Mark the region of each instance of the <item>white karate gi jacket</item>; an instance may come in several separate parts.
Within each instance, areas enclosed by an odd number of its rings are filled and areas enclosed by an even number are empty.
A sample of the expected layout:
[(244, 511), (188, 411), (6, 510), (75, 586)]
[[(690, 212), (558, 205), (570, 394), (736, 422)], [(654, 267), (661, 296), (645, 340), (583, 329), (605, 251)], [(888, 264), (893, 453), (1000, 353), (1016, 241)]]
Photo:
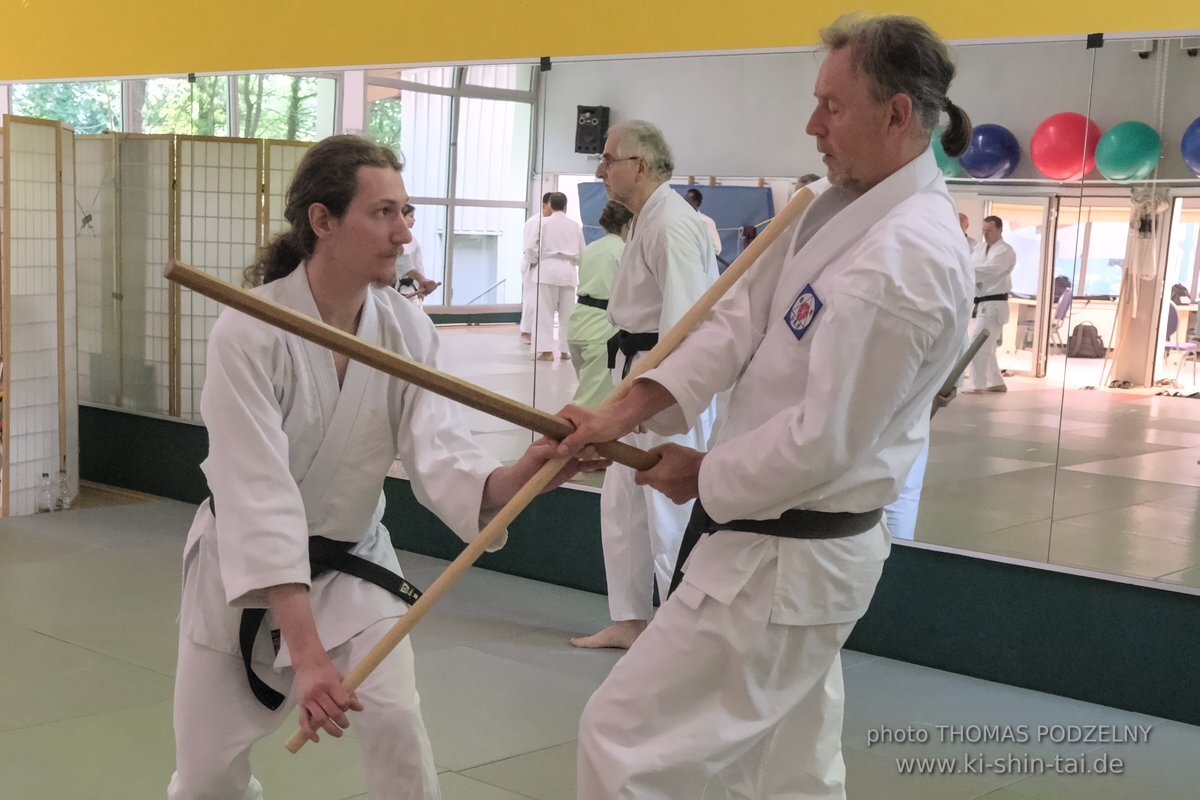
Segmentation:
[(539, 245), (540, 231), (543, 219), (543, 215), (539, 212), (527, 220), (523, 228), (523, 242), (522, 269), (524, 273), (532, 270), (537, 261), (537, 252)]
[(634, 333), (666, 332), (696, 301), (718, 277), (717, 264), (712, 244), (697, 212), (667, 184), (663, 183), (652, 194), (635, 218), (613, 283), (608, 310), (609, 320), (619, 328)]
[(574, 287), (578, 285), (578, 266), (581, 255), (586, 246), (581, 226), (563, 212), (556, 211), (542, 221), (539, 233), (531, 239), (527, 236), (524, 257), (533, 266), (538, 284), (546, 285)]
[[(329, 573), (311, 581), (307, 541), (310, 535), (357, 543), (351, 552), (400, 573), (388, 531), (382, 526), (384, 477), (396, 456), (403, 461), (417, 498), (467, 542), (479, 533), (483, 482), (499, 464), (476, 444), (457, 404), (351, 360), (340, 392), (331, 351), (235, 311), (225, 310), (215, 324), (209, 340), (201, 412), (208, 429), (211, 451), (202, 466), (217, 507), (215, 519), (206, 501), (198, 509), (185, 546), (184, 602), (200, 612), (183, 615), (192, 628), (184, 633), (195, 642), (228, 654), (238, 654), (238, 627), (242, 608), (267, 606), (266, 588), (287, 583), (307, 584), (320, 640), (326, 649), (335, 648), (378, 620), (402, 615), (406, 605), (385, 590), (348, 575)], [(364, 304), (358, 334), (367, 341), (430, 365), (436, 365), (438, 340), (428, 316), (390, 287), (371, 287)], [(256, 293), (319, 319), (303, 263), (287, 276), (257, 289)], [(285, 642), (274, 661), (277, 667), (291, 665)], [(268, 645), (269, 613), (255, 649)]]
[(722, 247), (719, 231), (715, 222), (712, 218), (701, 212), (697, 212), (704, 224), (708, 232), (709, 237), (713, 244), (715, 252), (718, 256), (721, 253)]
[[(685, 429), (720, 390), (733, 386), (727, 414), (699, 472), (699, 498), (715, 521), (776, 518), (789, 509), (865, 512), (891, 503), (928, 435), (929, 404), (961, 348), (975, 283), (955, 209), (930, 149), (835, 215), (795, 253), (794, 244), (802, 222), (779, 238), (708, 318), (659, 368), (644, 375), (665, 387), (678, 402), (647, 425), (664, 433)], [(782, 624), (805, 625), (850, 622), (865, 613), (889, 547), (885, 527), (855, 536), (822, 540), (785, 539), (743, 532), (722, 532), (700, 543), (689, 562), (681, 595), (689, 585), (721, 602), (730, 603), (763, 561), (778, 552), (779, 566), (770, 620)], [(787, 321), (803, 291), (810, 286), (822, 305), (798, 339)], [(830, 193), (826, 193), (809, 209), (807, 220)]]
[(973, 269), (975, 284), (974, 288), (975, 296), (984, 296), (996, 294), (1008, 294), (1012, 288), (1011, 276), (1016, 264), (1015, 251), (1008, 243), (1001, 239), (989, 247), (985, 241), (980, 241), (971, 254), (970, 262)]

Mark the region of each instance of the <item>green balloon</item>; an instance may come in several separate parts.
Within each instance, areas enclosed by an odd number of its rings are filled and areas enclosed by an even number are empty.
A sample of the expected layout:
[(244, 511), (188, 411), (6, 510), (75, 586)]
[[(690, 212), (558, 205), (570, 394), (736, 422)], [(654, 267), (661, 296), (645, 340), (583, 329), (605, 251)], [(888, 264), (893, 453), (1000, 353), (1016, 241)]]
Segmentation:
[(1152, 174), (1161, 156), (1161, 141), (1157, 133), (1151, 126), (1139, 121), (1126, 121), (1116, 125), (1103, 134), (1098, 143), (1095, 156), (1097, 168), (1107, 180), (1123, 182), (1141, 180)]
[(965, 173), (957, 159), (953, 158), (946, 154), (940, 140), (945, 128), (938, 128), (934, 133), (932, 139), (932, 144), (936, 161), (939, 168), (946, 177), (959, 177)]

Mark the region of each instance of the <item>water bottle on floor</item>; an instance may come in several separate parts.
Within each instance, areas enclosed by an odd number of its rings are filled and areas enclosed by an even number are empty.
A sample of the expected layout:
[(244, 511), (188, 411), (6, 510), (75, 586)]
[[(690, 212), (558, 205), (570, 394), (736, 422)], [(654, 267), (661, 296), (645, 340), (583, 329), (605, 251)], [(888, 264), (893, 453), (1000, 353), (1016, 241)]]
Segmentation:
[(56, 500), (56, 510), (70, 510), (72, 499), (70, 493), (70, 488), (66, 470), (60, 470), (59, 475), (57, 499)]
[(36, 509), (38, 513), (48, 513), (54, 510), (55, 501), (53, 489), (49, 474), (44, 472), (42, 474), (37, 497), (37, 504)]

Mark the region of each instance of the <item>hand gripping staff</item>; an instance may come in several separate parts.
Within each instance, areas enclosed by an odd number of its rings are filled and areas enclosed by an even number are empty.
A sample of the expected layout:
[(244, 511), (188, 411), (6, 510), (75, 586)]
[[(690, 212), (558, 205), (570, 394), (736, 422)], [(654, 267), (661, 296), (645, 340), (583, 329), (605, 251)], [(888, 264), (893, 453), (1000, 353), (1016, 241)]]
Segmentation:
[[(457, 581), (565, 465), (567, 459), (555, 459), (545, 464), (514, 496), (365, 657), (343, 680), (344, 689), (354, 691), (426, 614), (430, 607)], [(679, 321), (661, 338), (655, 347), (640, 358), (605, 403), (605, 408), (622, 396), (637, 377), (660, 364), (709, 313), (718, 302), (780, 234), (798, 220), (815, 197), (809, 189), (802, 189)], [(469, 401), (443, 388), (445, 380), (454, 381), (458, 390), (471, 385), (429, 369), (439, 379), (429, 384), (413, 382), (484, 411), (558, 439), (570, 433), (570, 424), (558, 417), (523, 407), (518, 418), (509, 407), (522, 405), (502, 397), (504, 414), (494, 400), (485, 404), (473, 392)], [(245, 294), (257, 301), (261, 299), (176, 262), (166, 276), (231, 306), (304, 337), (310, 329), (330, 328), (302, 314), (303, 330), (281, 324), (277, 319), (225, 300), (236, 300)], [(325, 331), (311, 340), (408, 381), (408, 375), (392, 372), (393, 358), (378, 362), (363, 356), (373, 348), (333, 328), (339, 337)], [(643, 471), (656, 463), (651, 455), (630, 446), (615, 442), (595, 447), (600, 454)], [(296, 753), (307, 741), (299, 730), (286, 743), (287, 750)], [(480, 395), (490, 394), (471, 386)], [(223, 296), (216, 296), (215, 289), (220, 289)], [(350, 346), (341, 337), (356, 343)]]

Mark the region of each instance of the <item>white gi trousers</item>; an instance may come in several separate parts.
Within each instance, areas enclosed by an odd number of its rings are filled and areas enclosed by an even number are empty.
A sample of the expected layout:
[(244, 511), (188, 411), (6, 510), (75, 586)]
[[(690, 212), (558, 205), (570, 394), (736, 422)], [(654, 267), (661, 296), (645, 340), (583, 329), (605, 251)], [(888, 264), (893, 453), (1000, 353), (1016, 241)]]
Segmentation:
[(690, 800), (701, 798), (710, 779), (720, 780), (733, 800), (844, 800), (845, 768), (841, 753), (844, 692), (839, 651), (854, 626), (853, 622), (807, 626), (772, 624), (770, 616), (778, 569), (774, 557), (762, 562), (747, 584), (727, 606), (684, 581), (590, 699), (581, 719), (578, 741), (577, 800)]
[[(534, 353), (557, 352), (567, 356), (570, 352), (567, 340), (567, 324), (576, 303), (576, 288), (571, 285), (558, 285), (541, 283), (536, 285), (537, 298), (536, 333), (534, 339)], [(555, 312), (558, 316), (558, 343), (556, 348), (554, 333)]]
[(997, 348), (1002, 340), (1004, 326), (1009, 317), (1008, 301), (986, 301), (978, 304), (975, 317), (970, 320), (969, 329), (969, 340), (973, 340), (979, 330), (986, 328), (991, 334), (968, 366), (967, 373), (970, 388), (979, 390), (1005, 384), (997, 359)]
[[(267, 683), (287, 696), (283, 704), (274, 712), (265, 707), (252, 695), (240, 657), (208, 648), (180, 636), (174, 712), (177, 764), (168, 789), (168, 800), (262, 800), (263, 788), (251, 774), (250, 747), (288, 721), (297, 699), (292, 692), (292, 668), (275, 669), (268, 663), (254, 663), (257, 674)], [(363, 754), (368, 795), (371, 800), (440, 800), (441, 794), (429, 740), (420, 714), (411, 646), (405, 639), (356, 690), (364, 711), (348, 713)], [(377, 622), (329, 653), (335, 667), (347, 675), (394, 624), (394, 618)]]
[[(674, 570), (683, 534), (692, 510), (692, 501), (678, 506), (667, 497), (648, 486), (636, 486), (634, 469), (615, 463), (606, 469), (600, 500), (601, 530), (610, 617), (613, 621), (649, 620), (653, 614), (653, 586), (657, 585), (660, 599), (665, 599)], [(650, 432), (632, 433), (620, 440), (645, 450), (669, 443), (705, 451), (715, 420), (715, 411), (711, 406), (699, 416), (696, 426), (685, 434), (664, 436)], [(618, 353), (612, 376), (614, 386), (619, 385), (625, 354)]]
[(534, 321), (536, 313), (538, 286), (533, 269), (526, 264), (522, 271), (522, 306), (519, 327), (520, 332), (526, 334), (532, 334), (534, 330)]

